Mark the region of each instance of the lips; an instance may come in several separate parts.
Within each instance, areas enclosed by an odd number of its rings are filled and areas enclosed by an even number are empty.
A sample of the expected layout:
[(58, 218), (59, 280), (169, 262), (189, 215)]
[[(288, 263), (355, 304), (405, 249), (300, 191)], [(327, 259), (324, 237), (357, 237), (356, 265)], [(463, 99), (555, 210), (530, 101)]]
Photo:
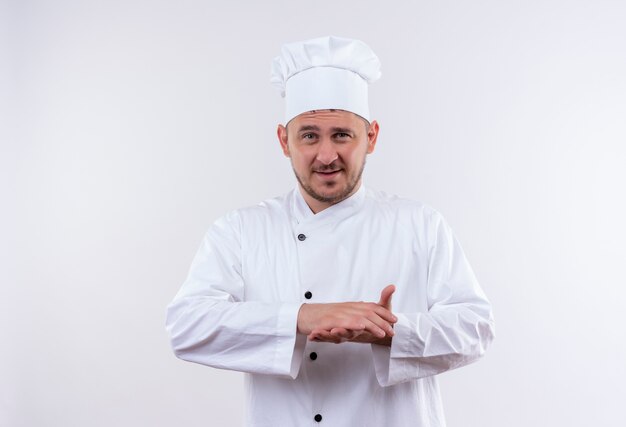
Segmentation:
[(336, 169), (338, 170), (324, 171), (313, 171), (317, 174), (322, 177), (329, 178), (335, 177), (337, 175), (341, 172), (341, 169)]

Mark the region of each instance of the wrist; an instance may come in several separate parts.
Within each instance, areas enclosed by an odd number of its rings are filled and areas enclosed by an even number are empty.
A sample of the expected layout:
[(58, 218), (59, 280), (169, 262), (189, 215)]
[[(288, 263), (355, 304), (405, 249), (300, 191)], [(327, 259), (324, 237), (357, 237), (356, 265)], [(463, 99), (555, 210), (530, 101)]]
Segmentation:
[(309, 317), (310, 309), (311, 309), (310, 304), (304, 303), (300, 307), (297, 318), (297, 333), (308, 335), (311, 333), (312, 329), (310, 325)]

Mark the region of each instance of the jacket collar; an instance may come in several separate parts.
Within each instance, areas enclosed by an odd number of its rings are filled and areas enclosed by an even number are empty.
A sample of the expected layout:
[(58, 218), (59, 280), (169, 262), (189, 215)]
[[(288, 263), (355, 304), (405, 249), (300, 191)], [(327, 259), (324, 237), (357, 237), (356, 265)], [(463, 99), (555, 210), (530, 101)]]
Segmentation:
[(345, 218), (359, 211), (365, 199), (366, 190), (362, 181), (360, 187), (353, 195), (346, 199), (323, 210), (316, 214), (312, 212), (302, 195), (302, 191), (298, 184), (292, 193), (292, 214), (298, 224), (322, 225), (330, 221), (331, 222)]

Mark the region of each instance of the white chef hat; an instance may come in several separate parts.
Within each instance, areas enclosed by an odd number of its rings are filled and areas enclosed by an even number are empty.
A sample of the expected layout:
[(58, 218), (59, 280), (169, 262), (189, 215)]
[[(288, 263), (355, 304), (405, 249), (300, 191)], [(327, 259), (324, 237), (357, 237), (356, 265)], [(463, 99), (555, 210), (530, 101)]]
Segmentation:
[(377, 80), (380, 76), (380, 61), (373, 51), (362, 41), (330, 36), (282, 45), (281, 54), (273, 60), (270, 82), (281, 90), (281, 95), (286, 99), (285, 124), (301, 113), (313, 110), (332, 109), (339, 109), (353, 112), (370, 122), (368, 100), (368, 84)]

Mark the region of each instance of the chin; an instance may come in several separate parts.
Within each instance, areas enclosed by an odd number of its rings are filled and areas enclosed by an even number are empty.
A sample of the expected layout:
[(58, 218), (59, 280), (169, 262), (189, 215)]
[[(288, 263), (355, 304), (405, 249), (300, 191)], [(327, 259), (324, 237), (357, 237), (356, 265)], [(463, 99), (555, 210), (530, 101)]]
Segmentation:
[(323, 197), (326, 197), (331, 198), (336, 197), (343, 193), (346, 189), (344, 187), (340, 188), (337, 185), (329, 187), (330, 186), (322, 186), (319, 188), (315, 189), (316, 193)]
[(345, 188), (340, 188), (342, 189), (337, 189), (333, 191), (316, 191), (317, 194), (328, 201), (333, 201), (340, 197), (345, 198), (344, 194), (345, 194), (347, 189)]

